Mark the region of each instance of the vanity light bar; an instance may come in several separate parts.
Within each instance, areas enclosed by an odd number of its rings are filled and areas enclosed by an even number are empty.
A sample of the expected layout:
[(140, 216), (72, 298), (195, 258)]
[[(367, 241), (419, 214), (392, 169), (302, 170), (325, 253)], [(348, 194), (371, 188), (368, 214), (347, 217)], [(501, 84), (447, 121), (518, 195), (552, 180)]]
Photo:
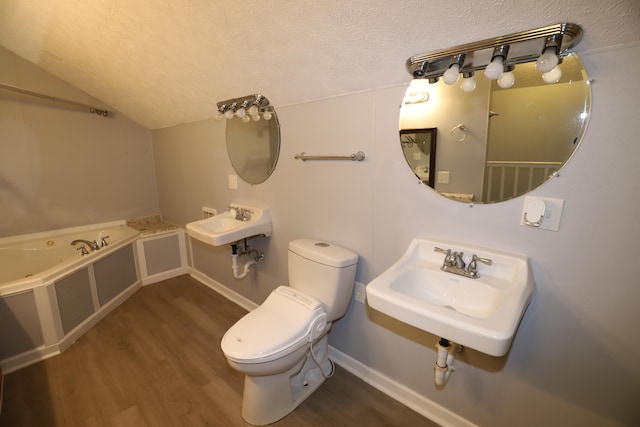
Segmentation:
[(259, 113), (263, 113), (264, 120), (268, 120), (272, 117), (272, 113), (269, 110), (269, 101), (265, 96), (258, 94), (254, 94), (236, 98), (230, 99), (218, 102), (217, 105), (218, 109), (214, 118), (217, 120), (221, 120), (225, 117), (230, 120), (235, 115), (243, 119), (243, 121), (248, 122), (253, 118), (253, 120), (259, 120)]
[[(460, 68), (460, 73), (470, 73), (486, 68), (495, 57), (493, 52), (508, 47), (508, 53), (504, 61), (505, 66), (534, 61), (550, 46), (556, 47), (559, 59), (569, 54), (569, 50), (576, 46), (582, 38), (583, 31), (580, 26), (570, 23), (563, 23), (550, 26), (479, 41), (423, 54), (412, 56), (406, 60), (406, 67), (412, 78), (421, 79), (428, 79), (433, 83), (445, 73), (452, 64), (452, 58), (464, 58)], [(552, 43), (559, 44), (557, 47)]]
[(269, 106), (269, 101), (264, 95), (256, 94), (250, 95), (241, 97), (218, 102), (217, 105), (219, 109), (225, 106), (230, 109), (233, 104), (238, 105), (238, 108), (245, 103), (246, 100), (250, 103), (247, 105), (256, 105), (262, 108)]

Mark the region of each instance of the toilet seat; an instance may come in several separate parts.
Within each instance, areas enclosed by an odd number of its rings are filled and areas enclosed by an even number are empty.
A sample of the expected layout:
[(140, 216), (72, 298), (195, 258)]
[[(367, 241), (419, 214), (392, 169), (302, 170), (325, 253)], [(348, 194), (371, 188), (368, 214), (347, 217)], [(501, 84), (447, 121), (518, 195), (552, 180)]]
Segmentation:
[(281, 286), (270, 294), (263, 304), (242, 318), (226, 332), (222, 339), (221, 347), (228, 359), (241, 363), (262, 363), (277, 359), (297, 349), (321, 335), (326, 327), (326, 315), (320, 302), (316, 299), (287, 286)]

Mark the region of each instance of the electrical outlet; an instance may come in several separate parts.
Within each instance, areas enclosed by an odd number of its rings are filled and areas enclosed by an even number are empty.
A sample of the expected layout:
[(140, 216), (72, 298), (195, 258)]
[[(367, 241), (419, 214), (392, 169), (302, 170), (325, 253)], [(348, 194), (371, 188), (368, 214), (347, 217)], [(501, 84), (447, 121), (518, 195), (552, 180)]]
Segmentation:
[(355, 300), (359, 302), (364, 304), (366, 301), (366, 285), (363, 284), (359, 282), (355, 282)]
[(217, 210), (214, 208), (206, 207), (202, 207), (202, 218), (205, 219), (209, 218), (216, 215), (217, 214)]

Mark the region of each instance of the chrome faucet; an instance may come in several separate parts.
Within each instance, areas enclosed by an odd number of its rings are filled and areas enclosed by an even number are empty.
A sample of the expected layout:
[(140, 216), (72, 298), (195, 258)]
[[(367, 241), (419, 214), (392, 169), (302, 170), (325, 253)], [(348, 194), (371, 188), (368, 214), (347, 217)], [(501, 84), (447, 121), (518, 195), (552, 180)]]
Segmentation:
[(239, 221), (249, 221), (251, 218), (251, 214), (252, 212), (248, 209), (232, 205), (230, 205), (227, 209), (227, 210), (234, 209), (235, 213), (235, 219)]
[(94, 240), (95, 241), (91, 241), (80, 239), (78, 239), (71, 242), (71, 245), (75, 245), (79, 243), (83, 243), (88, 245), (91, 249), (92, 251), (99, 250), (100, 248), (99, 244)]
[(492, 265), (492, 259), (484, 258), (479, 257), (475, 254), (472, 255), (472, 259), (467, 266), (463, 258), (464, 253), (462, 251), (458, 252), (450, 249), (442, 249), (438, 247), (434, 247), (434, 251), (437, 252), (444, 253), (445, 256), (441, 270), (466, 277), (473, 278), (479, 278), (480, 276), (478, 272), (477, 263), (480, 262), (488, 265)]

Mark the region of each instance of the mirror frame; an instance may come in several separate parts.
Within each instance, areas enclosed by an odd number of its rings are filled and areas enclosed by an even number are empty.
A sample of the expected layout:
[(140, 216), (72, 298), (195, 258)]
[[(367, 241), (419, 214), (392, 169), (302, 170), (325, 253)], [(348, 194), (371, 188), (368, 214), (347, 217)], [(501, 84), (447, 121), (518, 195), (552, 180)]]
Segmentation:
[[(435, 184), (436, 141), (437, 128), (424, 128), (420, 129), (408, 129), (400, 130), (399, 132), (401, 144), (405, 159), (407, 162), (410, 168), (421, 182), (433, 188)], [(429, 155), (429, 170), (427, 182), (415, 172), (415, 168), (420, 166), (412, 163), (414, 159), (409, 157), (412, 153), (407, 150), (407, 146), (411, 148), (414, 144), (424, 155)], [(425, 150), (427, 144), (426, 139), (419, 142), (417, 135), (419, 134), (429, 135), (428, 153)], [(411, 138), (411, 135), (416, 135), (414, 141), (403, 141), (403, 136)]]

